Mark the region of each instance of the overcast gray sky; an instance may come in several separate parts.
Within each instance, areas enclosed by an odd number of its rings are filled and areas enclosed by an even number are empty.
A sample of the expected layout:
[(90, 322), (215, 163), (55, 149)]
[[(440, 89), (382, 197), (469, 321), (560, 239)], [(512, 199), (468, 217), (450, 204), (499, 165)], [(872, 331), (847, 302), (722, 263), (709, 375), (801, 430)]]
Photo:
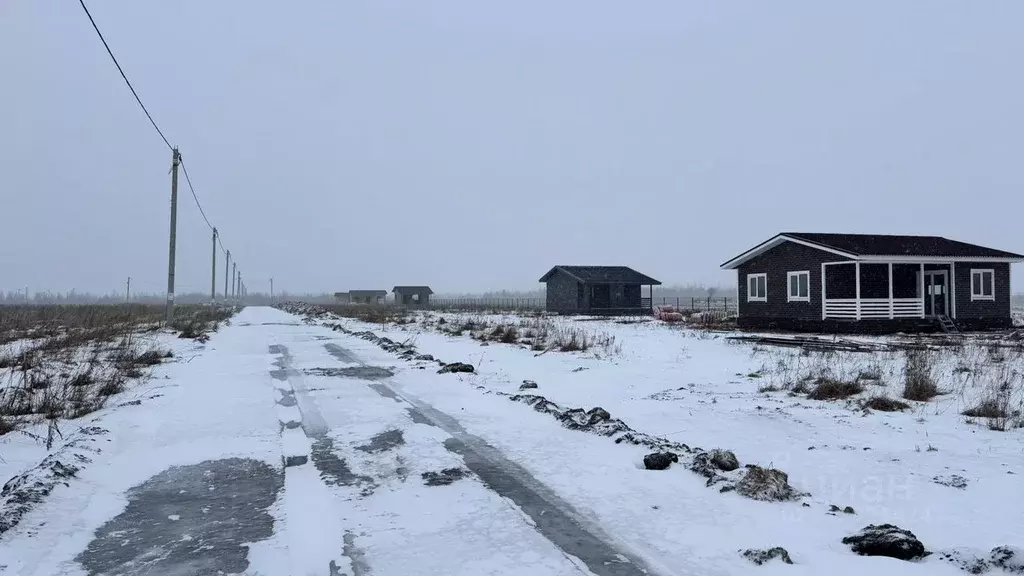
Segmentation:
[[(801, 1), (520, 1), (510, 2), (182, 1), (92, 0), (88, 6), (144, 101), (183, 156), (208, 214), (240, 262), (251, 290), (262, 290), (273, 274), (279, 288), (304, 291), (430, 284), (439, 292), (531, 287), (552, 264), (626, 264), (666, 282), (733, 282), (717, 265), (781, 230), (937, 234), (1014, 251), (1024, 251), (1020, 220), (1024, 179), (1023, 1)], [(0, 232), (0, 289), (110, 291), (132, 276), (141, 290), (162, 291), (166, 281), (170, 155), (135, 103), (75, 0), (0, 0), (0, 165), (3, 187)], [(208, 290), (210, 235), (184, 185), (179, 192), (178, 290)], [(1015, 284), (1024, 287), (1024, 268), (1017, 266)]]

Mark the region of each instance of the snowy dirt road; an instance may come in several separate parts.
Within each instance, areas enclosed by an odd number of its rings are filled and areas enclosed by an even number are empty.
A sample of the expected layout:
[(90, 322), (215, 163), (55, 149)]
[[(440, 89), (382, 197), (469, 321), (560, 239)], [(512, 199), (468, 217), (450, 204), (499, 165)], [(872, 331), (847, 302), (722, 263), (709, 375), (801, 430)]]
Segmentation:
[[(458, 376), (413, 369), (359, 339), (303, 323), (299, 318), (271, 308), (246, 308), (208, 342), (158, 370), (151, 381), (125, 393), (142, 402), (119, 403), (71, 425), (103, 427), (105, 447), (0, 538), (0, 573), (26, 575), (245, 574), (249, 575), (564, 574), (628, 575), (672, 573), (641, 559), (614, 531), (600, 526), (590, 511), (575, 508), (560, 494), (533, 476), (516, 458), (466, 430), (461, 411), (440, 410), (409, 392), (410, 383), (447, 386)], [(23, 471), (0, 467), (5, 478)]]

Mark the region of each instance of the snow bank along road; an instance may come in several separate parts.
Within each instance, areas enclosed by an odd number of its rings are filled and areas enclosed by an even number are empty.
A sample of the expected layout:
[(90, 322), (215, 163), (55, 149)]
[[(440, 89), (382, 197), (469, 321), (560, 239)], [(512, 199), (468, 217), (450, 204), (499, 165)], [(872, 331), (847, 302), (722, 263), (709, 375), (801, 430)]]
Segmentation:
[[(592, 512), (569, 505), (565, 496), (536, 479), (523, 464), (522, 455), (504, 452), (491, 440), (469, 433), (461, 420), (475, 413), (474, 399), (487, 397), (460, 380), (461, 375), (418, 370), (358, 338), (303, 323), (300, 318), (269, 308), (246, 308), (201, 349), (159, 369), (151, 381), (126, 393), (141, 402), (122, 402), (72, 425), (102, 428), (95, 454), (0, 539), (0, 573), (31, 576), (169, 574), (328, 575), (581, 574), (614, 575), (717, 573), (677, 562), (668, 570), (633, 540), (617, 538), (615, 527), (602, 527)], [(523, 432), (519, 426), (534, 427), (529, 433), (561, 439), (566, 432), (554, 420), (539, 418), (526, 407), (501, 401), (512, 417), (504, 419), (510, 441)], [(426, 385), (462, 394), (464, 402), (439, 409), (413, 393)], [(602, 441), (579, 434), (578, 442)]]

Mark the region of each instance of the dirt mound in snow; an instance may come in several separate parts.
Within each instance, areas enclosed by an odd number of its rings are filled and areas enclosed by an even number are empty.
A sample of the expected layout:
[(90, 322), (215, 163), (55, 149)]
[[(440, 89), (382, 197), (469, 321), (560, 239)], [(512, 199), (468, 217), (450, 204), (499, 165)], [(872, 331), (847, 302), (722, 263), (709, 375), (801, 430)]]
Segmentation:
[(793, 564), (793, 563), (787, 550), (781, 547), (772, 547), (774, 548), (760, 550), (754, 549), (748, 549), (741, 552), (743, 556), (752, 562), (757, 565), (762, 565), (765, 563), (777, 558), (786, 564)]
[(955, 565), (969, 574), (983, 574), (997, 569), (1010, 574), (1024, 574), (1024, 552), (1020, 548), (1009, 546), (999, 546), (991, 550), (986, 556), (967, 550), (953, 550), (938, 552), (937, 554), (940, 559)]
[(44, 499), (59, 484), (65, 485), (80, 472), (83, 466), (92, 462), (91, 455), (100, 451), (91, 445), (108, 430), (93, 426), (81, 429), (76, 436), (41, 461), (38, 465), (9, 479), (0, 491), (0, 535), (15, 527), (25, 515)]
[(788, 475), (780, 470), (763, 468), (755, 465), (748, 465), (746, 474), (736, 485), (736, 492), (753, 500), (770, 501), (784, 501), (796, 499), (800, 496), (788, 483)]
[(849, 545), (855, 553), (868, 556), (883, 556), (906, 560), (911, 560), (920, 558), (926, 555), (925, 547), (911, 531), (902, 529), (890, 524), (868, 525), (857, 534), (843, 538), (842, 543)]
[(723, 484), (721, 492), (735, 490), (740, 494), (753, 499), (769, 501), (780, 501), (796, 499), (803, 496), (788, 484), (788, 477), (783, 471), (763, 469), (757, 466), (748, 466), (747, 472), (739, 478), (739, 461), (732, 452), (725, 450), (703, 450), (649, 435), (632, 429), (623, 421), (612, 417), (607, 411), (597, 406), (588, 411), (577, 408), (570, 409), (564, 408), (540, 395), (517, 394), (508, 396), (510, 400), (524, 403), (538, 411), (550, 414), (568, 428), (615, 438), (616, 443), (624, 442), (653, 449), (661, 453), (670, 453), (676, 457), (676, 463), (682, 458), (686, 467), (708, 479), (707, 486)]
[(472, 365), (460, 362), (453, 362), (455, 363), (445, 364), (438, 372), (439, 374), (452, 373), (475, 373), (475, 369)]
[(468, 475), (468, 471), (458, 468), (450, 468), (437, 472), (432, 471), (424, 472), (421, 476), (426, 486), (445, 486), (450, 485)]
[(671, 464), (678, 461), (678, 455), (670, 452), (657, 452), (646, 455), (643, 460), (645, 468), (649, 470), (664, 470), (669, 468)]

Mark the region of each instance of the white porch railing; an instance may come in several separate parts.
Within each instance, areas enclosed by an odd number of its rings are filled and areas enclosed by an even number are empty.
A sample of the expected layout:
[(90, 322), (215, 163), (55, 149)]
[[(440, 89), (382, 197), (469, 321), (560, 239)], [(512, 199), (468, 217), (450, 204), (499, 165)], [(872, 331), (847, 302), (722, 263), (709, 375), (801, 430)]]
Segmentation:
[(842, 319), (878, 319), (901, 318), (919, 318), (924, 316), (924, 302), (922, 298), (897, 298), (859, 299), (825, 299), (824, 304), (824, 317)]

